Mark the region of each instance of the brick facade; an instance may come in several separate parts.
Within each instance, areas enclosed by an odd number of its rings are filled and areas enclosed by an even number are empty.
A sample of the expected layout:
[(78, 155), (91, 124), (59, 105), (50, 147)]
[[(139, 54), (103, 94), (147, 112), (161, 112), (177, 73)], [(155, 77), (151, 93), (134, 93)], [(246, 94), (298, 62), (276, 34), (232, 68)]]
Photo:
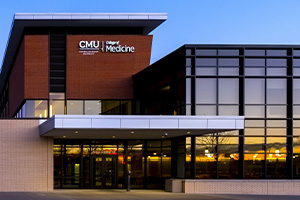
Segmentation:
[(51, 138), (39, 136), (39, 120), (0, 120), (0, 135), (1, 139), (0, 148), (0, 155), (1, 159), (0, 166), (0, 191), (53, 191), (53, 139)]
[[(67, 35), (67, 89), (66, 94), (68, 99), (132, 99), (133, 97), (132, 75), (145, 68), (150, 64), (151, 49), (152, 43), (152, 36), (130, 35)], [(120, 41), (120, 45), (135, 46), (135, 53), (117, 53), (99, 52), (92, 55), (85, 55), (79, 52), (79, 43), (81, 40), (88, 41)]]

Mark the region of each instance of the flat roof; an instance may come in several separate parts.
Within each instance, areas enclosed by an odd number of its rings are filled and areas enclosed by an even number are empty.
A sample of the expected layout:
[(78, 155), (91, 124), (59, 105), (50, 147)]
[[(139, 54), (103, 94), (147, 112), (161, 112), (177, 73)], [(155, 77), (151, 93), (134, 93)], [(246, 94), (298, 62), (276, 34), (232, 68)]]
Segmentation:
[(142, 115), (56, 115), (42, 122), (39, 126), (40, 136), (45, 136), (57, 138), (82, 139), (160, 139), (163, 137), (174, 137), (190, 135), (203, 135), (208, 133), (225, 132), (235, 130), (244, 129), (244, 116), (164, 116)]
[(33, 28), (40, 27), (105, 27), (139, 27), (143, 28), (143, 34), (146, 35), (148, 34), (162, 23), (167, 19), (167, 13), (15, 13), (9, 37), (7, 44), (5, 54), (2, 63), (0, 78), (0, 94), (2, 91), (5, 83), (10, 70), (13, 64), (15, 56), (17, 52), (20, 43), (22, 39), (23, 33), (25, 27), (29, 27)]

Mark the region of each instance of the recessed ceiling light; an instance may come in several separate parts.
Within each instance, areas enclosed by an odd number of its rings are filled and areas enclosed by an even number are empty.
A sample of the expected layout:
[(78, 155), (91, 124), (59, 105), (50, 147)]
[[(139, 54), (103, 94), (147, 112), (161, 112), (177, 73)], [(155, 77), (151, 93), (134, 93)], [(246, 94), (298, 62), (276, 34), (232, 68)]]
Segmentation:
[(75, 134), (78, 134), (80, 132), (76, 131), (75, 130)]
[(66, 138), (66, 136), (63, 136), (63, 138)]
[(134, 134), (134, 131), (131, 131), (131, 134)]
[(187, 130), (187, 134), (190, 134), (192, 132), (188, 131)]
[(115, 135), (113, 135), (112, 138), (115, 138)]

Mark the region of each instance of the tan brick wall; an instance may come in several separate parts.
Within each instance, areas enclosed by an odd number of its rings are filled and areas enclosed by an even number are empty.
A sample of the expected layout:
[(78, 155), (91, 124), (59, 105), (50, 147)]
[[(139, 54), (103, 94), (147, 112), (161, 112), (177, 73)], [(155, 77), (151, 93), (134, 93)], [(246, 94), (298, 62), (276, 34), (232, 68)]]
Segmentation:
[(39, 136), (38, 120), (0, 120), (0, 161), (0, 191), (49, 191), (53, 190), (53, 139)]

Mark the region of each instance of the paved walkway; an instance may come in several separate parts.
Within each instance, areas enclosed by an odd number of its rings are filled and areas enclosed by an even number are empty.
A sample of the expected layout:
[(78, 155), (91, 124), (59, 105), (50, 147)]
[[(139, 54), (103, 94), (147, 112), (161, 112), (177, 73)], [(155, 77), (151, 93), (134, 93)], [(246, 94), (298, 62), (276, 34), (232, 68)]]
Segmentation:
[(124, 190), (56, 190), (53, 192), (0, 192), (0, 200), (98, 200), (120, 200), (124, 199), (129, 200), (174, 200), (172, 199), (179, 200), (300, 200), (300, 196), (280, 196), (276, 195), (272, 196), (254, 195), (210, 195), (194, 194), (172, 193), (167, 192), (159, 190), (134, 190), (127, 192)]

